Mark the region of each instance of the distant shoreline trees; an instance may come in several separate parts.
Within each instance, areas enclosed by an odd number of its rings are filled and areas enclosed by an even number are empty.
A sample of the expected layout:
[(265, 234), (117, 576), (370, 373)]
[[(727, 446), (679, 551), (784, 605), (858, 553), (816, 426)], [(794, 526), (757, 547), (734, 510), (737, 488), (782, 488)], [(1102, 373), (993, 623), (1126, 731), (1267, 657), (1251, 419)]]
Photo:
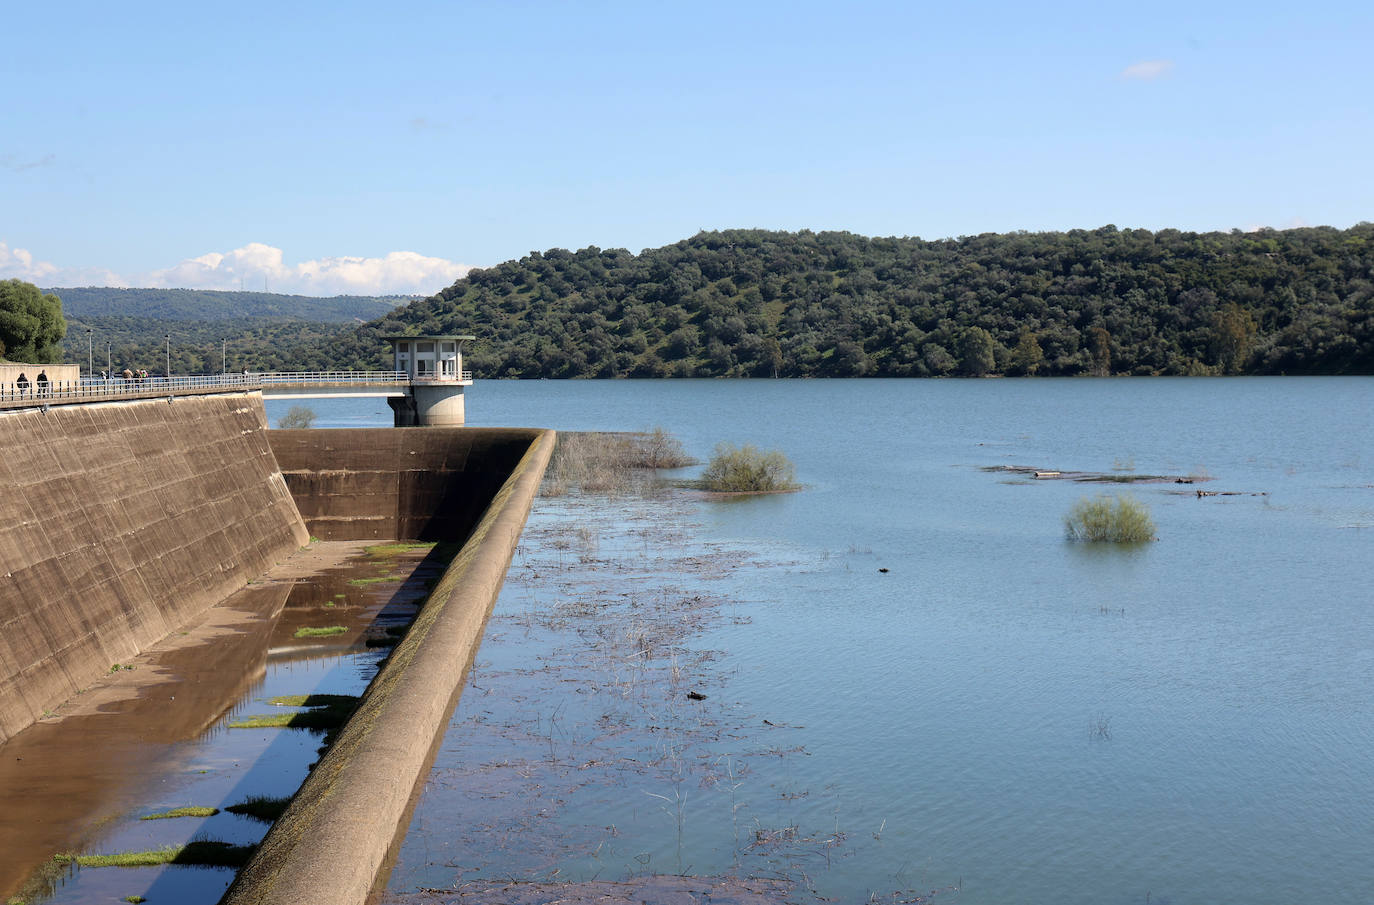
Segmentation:
[(472, 333), (481, 338), (466, 350), (465, 363), (478, 378), (685, 377), (900, 377), (1281, 374), (1374, 374), (1374, 223), (1341, 230), (1326, 227), (1229, 233), (1103, 228), (1063, 232), (988, 234), (933, 241), (910, 238), (871, 238), (842, 232), (706, 231), (674, 244), (633, 254), (623, 249), (550, 250), (470, 273), (439, 293), (357, 326), (280, 325), (228, 343), (238, 362), (255, 370), (389, 367), (382, 336), (403, 333)]
[(332, 352), (311, 345), (303, 354), (327, 356), (332, 367), (382, 365), (382, 334), (468, 332), (481, 336), (466, 358), (479, 377), (664, 377), (1013, 376), (1374, 373), (1374, 223), (1349, 228), (1217, 233), (1104, 228), (1064, 232), (992, 234), (937, 241), (827, 233), (738, 230), (702, 233), (672, 245), (635, 254), (619, 249), (552, 250), (470, 273), (449, 288), (339, 337)]

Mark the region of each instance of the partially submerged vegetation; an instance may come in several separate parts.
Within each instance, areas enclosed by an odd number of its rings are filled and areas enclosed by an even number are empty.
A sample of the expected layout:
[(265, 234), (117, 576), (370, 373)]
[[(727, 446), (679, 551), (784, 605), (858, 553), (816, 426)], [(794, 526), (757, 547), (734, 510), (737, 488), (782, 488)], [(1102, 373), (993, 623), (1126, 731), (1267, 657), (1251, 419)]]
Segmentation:
[(1072, 481), (1076, 483), (1123, 484), (1169, 483), (1183, 485), (1208, 481), (1212, 478), (1205, 473), (1168, 474), (1133, 473), (1133, 465), (1127, 468), (1117, 461), (1110, 472), (1076, 470), (1017, 465), (1003, 465), (981, 466), (980, 471), (991, 473), (1002, 473), (1039, 481), (1050, 480)]
[(327, 731), (336, 729), (344, 724), (357, 706), (358, 698), (350, 695), (314, 694), (310, 695), (285, 696), (269, 699), (268, 704), (280, 706), (309, 708), (305, 710), (270, 714), (251, 715), (230, 722), (227, 727), (239, 729), (280, 728), (298, 728)]
[[(544, 480), (542, 493), (547, 496), (560, 496), (574, 492), (613, 494), (641, 492), (661, 486), (654, 472), (659, 469), (677, 469), (698, 463), (684, 452), (681, 442), (659, 426), (645, 433), (562, 432)], [(750, 444), (740, 447), (721, 442), (699, 480), (673, 480), (673, 485), (723, 493), (764, 493), (787, 492), (799, 489), (793, 464), (778, 450), (761, 450)]]
[(251, 796), (242, 802), (226, 807), (225, 810), (231, 813), (264, 823), (274, 823), (281, 815), (292, 798), (288, 797), (263, 796)]
[(680, 441), (661, 426), (644, 433), (609, 432), (564, 432), (559, 434), (554, 454), (546, 473), (543, 490), (546, 495), (559, 496), (575, 491), (616, 494), (645, 489), (653, 483), (652, 470), (686, 467), (697, 463), (684, 450)]
[(328, 637), (342, 634), (347, 631), (346, 626), (337, 626), (317, 627), (302, 627), (296, 630), (294, 637), (299, 638)]
[(1154, 540), (1156, 528), (1147, 506), (1129, 495), (1114, 496), (1103, 495), (1079, 500), (1065, 517), (1065, 533), (1069, 540), (1087, 542), (1124, 543), (1140, 543)]
[(209, 817), (219, 813), (219, 808), (204, 806), (185, 806), (142, 816), (140, 820), (146, 821), (150, 820), (189, 817)]
[(707, 491), (733, 493), (756, 493), (785, 492), (799, 489), (793, 464), (778, 450), (761, 450), (751, 444), (737, 447), (729, 443), (720, 443), (700, 479), (700, 486)]
[(235, 844), (213, 840), (194, 840), (180, 846), (167, 846), (151, 850), (105, 854), (84, 854), (64, 853), (56, 855), (53, 860), (60, 864), (74, 863), (84, 867), (139, 867), (171, 864), (222, 867), (242, 867), (254, 850), (256, 846)]

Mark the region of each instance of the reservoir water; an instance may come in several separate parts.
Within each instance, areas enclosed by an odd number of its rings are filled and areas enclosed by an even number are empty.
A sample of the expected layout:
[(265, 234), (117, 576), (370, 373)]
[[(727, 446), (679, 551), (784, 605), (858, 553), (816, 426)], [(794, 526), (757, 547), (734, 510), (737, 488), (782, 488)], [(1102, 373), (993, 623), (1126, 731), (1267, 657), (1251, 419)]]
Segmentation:
[[(683, 576), (685, 591), (729, 599), (728, 616), (702, 623), (689, 646), (720, 655), (707, 702), (786, 732), (775, 757), (759, 757), (757, 734), (715, 739), (666, 786), (655, 770), (586, 806), (550, 807), (545, 834), (612, 839), (617, 858), (574, 856), (540, 868), (539, 878), (614, 880), (638, 872), (730, 874), (777, 837), (813, 841), (811, 851), (778, 866), (778, 873), (836, 901), (911, 901), (914, 889), (965, 903), (1366, 903), (1374, 894), (1374, 598), (1368, 582), (1374, 527), (1374, 380), (1331, 378), (1244, 379), (478, 382), (467, 401), (469, 424), (631, 431), (662, 424), (703, 460), (718, 440), (781, 449), (794, 461), (804, 492), (724, 502), (678, 494), (644, 504), (669, 511), (696, 563), (717, 555), (731, 564), (717, 576)], [(456, 831), (439, 806), (462, 770), (444, 760), (484, 699), (465, 692), (391, 881), (394, 894), (502, 873), (499, 863), (474, 867), (445, 848)], [(1066, 543), (1062, 517), (1078, 499), (1104, 492), (1128, 491), (1152, 510), (1159, 540), (1130, 549)], [(579, 512), (571, 501), (540, 500), (525, 545), (552, 542), (558, 525), (599, 523), (604, 555), (635, 558), (639, 505), (616, 501)], [(389, 423), (390, 411), (376, 400), (314, 402), (322, 427)], [(583, 698), (572, 687), (526, 707), (546, 719), (551, 761)], [(1165, 475), (1170, 481), (1124, 485), (1036, 479), (998, 466), (1131, 477)], [(538, 582), (531, 571), (504, 591), (493, 624), (530, 614)], [(484, 645), (471, 681), (481, 689), (506, 663)], [(518, 840), (509, 840), (509, 876), (528, 876)], [(558, 593), (592, 595), (588, 585)]]

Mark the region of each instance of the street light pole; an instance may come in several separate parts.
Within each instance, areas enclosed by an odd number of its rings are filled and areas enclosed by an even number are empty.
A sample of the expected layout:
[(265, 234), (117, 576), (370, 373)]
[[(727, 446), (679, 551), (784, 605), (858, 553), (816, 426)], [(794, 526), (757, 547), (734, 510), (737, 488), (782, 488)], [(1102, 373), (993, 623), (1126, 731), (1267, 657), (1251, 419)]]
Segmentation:
[(93, 379), (93, 328), (87, 327), (88, 339), (88, 366), (87, 379)]
[(113, 377), (112, 368), (112, 341), (107, 341), (107, 377)]
[(170, 372), (170, 332), (166, 336), (166, 367), (165, 376), (170, 380), (171, 375)]
[(227, 338), (222, 341), (222, 375), (227, 373)]

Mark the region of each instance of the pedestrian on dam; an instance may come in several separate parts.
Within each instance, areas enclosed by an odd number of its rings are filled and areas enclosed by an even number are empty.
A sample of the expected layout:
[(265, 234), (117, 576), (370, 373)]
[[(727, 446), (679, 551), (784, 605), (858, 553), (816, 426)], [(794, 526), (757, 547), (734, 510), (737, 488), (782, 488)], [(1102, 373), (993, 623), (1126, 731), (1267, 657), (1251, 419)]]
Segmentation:
[(131, 369), (125, 368), (122, 373), (122, 378), (127, 381), (132, 379), (134, 375)]

